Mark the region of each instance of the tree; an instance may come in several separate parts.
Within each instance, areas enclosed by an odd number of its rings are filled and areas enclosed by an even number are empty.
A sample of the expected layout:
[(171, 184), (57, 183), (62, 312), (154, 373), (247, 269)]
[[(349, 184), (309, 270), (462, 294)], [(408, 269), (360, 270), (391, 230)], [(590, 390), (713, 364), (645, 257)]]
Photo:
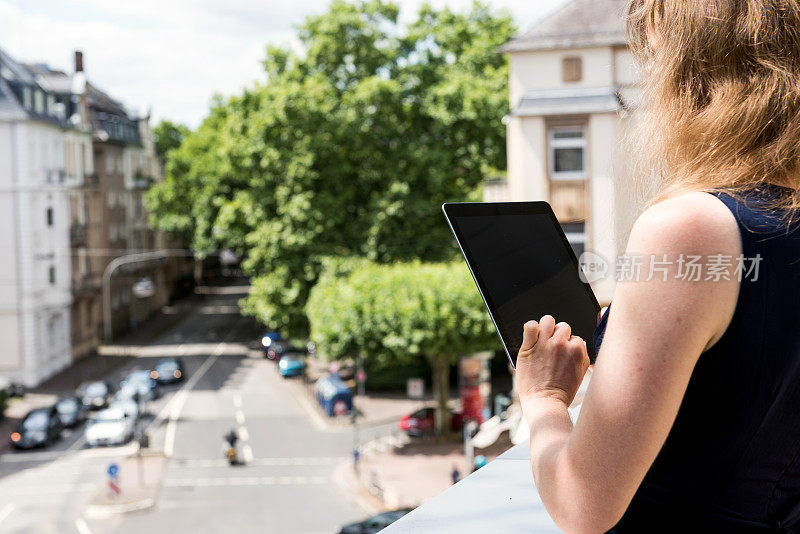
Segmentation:
[(449, 413), (448, 406), (450, 365), (460, 356), (483, 350), (497, 348), (498, 344), (494, 329), (464, 262), (430, 263), (413, 262), (382, 265), (363, 261), (330, 264), (311, 293), (306, 309), (310, 322), (312, 338), (317, 342), (321, 354), (333, 359), (360, 356), (366, 359), (382, 359), (394, 362), (401, 362), (420, 355), (427, 358), (433, 371), (433, 388), (437, 406), (437, 432), (441, 435), (449, 432)]
[(201, 254), (231, 246), (244, 255), (243, 268), (252, 278), (253, 289), (242, 308), (268, 325), (295, 337), (308, 335), (306, 303), (327, 256), (363, 256), (377, 262), (414, 260), (445, 261), (458, 253), (438, 206), (444, 201), (469, 199), (486, 177), (505, 167), (505, 132), (500, 120), (507, 111), (507, 60), (496, 49), (513, 35), (514, 28), (509, 15), (495, 15), (486, 5), (477, 3), (465, 14), (423, 6), (416, 21), (405, 27), (398, 20), (398, 5), (383, 0), (333, 1), (325, 15), (309, 17), (299, 30), (300, 52), (270, 47), (264, 62), (267, 80), (224, 102), (218, 101), (205, 122), (168, 156), (167, 179), (147, 197), (153, 223), (163, 230), (191, 234), (192, 247)]
[(189, 128), (182, 124), (176, 123), (166, 120), (161, 120), (153, 129), (152, 134), (156, 153), (162, 163), (166, 162), (166, 158), (169, 153), (180, 146), (185, 138), (190, 132)]

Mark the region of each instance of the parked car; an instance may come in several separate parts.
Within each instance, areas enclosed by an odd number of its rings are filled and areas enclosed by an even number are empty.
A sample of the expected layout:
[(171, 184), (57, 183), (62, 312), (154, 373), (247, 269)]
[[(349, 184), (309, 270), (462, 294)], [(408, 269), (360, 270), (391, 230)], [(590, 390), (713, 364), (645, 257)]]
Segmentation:
[(121, 445), (133, 439), (135, 431), (135, 419), (129, 416), (120, 407), (109, 407), (97, 413), (88, 421), (85, 432), (85, 438), (88, 445), (92, 447), (107, 445)]
[(303, 351), (296, 347), (292, 347), (287, 341), (273, 341), (264, 353), (269, 359), (278, 362), (282, 358), (284, 354), (292, 353), (302, 354)]
[(274, 331), (268, 331), (262, 336), (261, 341), (262, 350), (263, 350), (266, 356), (269, 348), (274, 342), (279, 341), (283, 341), (283, 338), (280, 332)]
[[(416, 437), (433, 434), (435, 427), (435, 408), (431, 407), (425, 407), (401, 418), (398, 424), (399, 429), (405, 432), (412, 437)], [(454, 431), (460, 431), (463, 425), (462, 414), (451, 412), (451, 429)]]
[(305, 362), (300, 354), (294, 353), (287, 353), (283, 355), (278, 363), (278, 370), (281, 376), (285, 378), (295, 376), (302, 376), (305, 370)]
[(68, 397), (64, 397), (58, 400), (55, 405), (56, 411), (61, 423), (64, 428), (71, 428), (77, 426), (85, 420), (86, 409), (81, 400), (73, 396)]
[(102, 409), (106, 407), (111, 396), (111, 389), (108, 383), (104, 381), (94, 381), (81, 384), (76, 393), (77, 397), (80, 398), (85, 407), (92, 410)]
[[(160, 396), (160, 391), (157, 383), (155, 379), (156, 371), (146, 370), (138, 370), (130, 373), (120, 384), (120, 390), (124, 389), (130, 392), (138, 392), (144, 402), (156, 399)], [(129, 397), (133, 398), (132, 393)]]
[(353, 407), (352, 392), (342, 380), (336, 375), (331, 375), (321, 378), (316, 383), (316, 398), (322, 409), (329, 417), (340, 416), (349, 414)]
[(29, 412), (17, 425), (10, 437), (11, 445), (19, 449), (26, 449), (48, 445), (53, 443), (59, 439), (62, 430), (62, 426), (57, 412), (55, 406), (50, 406), (52, 407), (35, 409)]
[(135, 421), (139, 416), (139, 405), (133, 397), (135, 392), (130, 386), (121, 390), (113, 397), (109, 404), (109, 408), (116, 408), (121, 410), (129, 417)]
[(373, 534), (378, 532), (387, 527), (411, 511), (411, 509), (405, 508), (386, 512), (376, 515), (357, 523), (354, 523), (341, 527), (339, 534)]
[(160, 384), (166, 384), (178, 382), (184, 379), (185, 375), (184, 367), (181, 359), (172, 357), (168, 358), (165, 358), (157, 362), (153, 371), (155, 380)]

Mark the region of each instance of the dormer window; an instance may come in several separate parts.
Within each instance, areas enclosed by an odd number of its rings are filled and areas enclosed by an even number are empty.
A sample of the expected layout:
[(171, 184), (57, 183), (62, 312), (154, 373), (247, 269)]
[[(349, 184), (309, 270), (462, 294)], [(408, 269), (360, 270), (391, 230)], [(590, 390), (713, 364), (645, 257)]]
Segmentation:
[(40, 90), (36, 90), (34, 93), (34, 111), (39, 114), (43, 114), (45, 110), (44, 111), (45, 104), (44, 97), (44, 93)]
[(562, 82), (569, 83), (580, 82), (582, 79), (582, 58), (578, 56), (573, 56), (571, 57), (564, 57), (562, 60)]
[(25, 86), (22, 90), (23, 107), (27, 109), (31, 109), (32, 105), (32, 100), (31, 87)]

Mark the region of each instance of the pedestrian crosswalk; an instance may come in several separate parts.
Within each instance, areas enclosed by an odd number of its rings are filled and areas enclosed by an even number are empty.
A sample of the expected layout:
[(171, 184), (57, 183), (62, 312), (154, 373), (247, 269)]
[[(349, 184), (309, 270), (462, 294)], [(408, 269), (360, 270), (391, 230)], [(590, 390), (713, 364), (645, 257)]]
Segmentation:
[[(245, 465), (252, 466), (327, 466), (336, 465), (348, 459), (347, 457), (266, 457), (262, 458), (254, 458)], [(194, 458), (190, 459), (173, 459), (170, 463), (170, 468), (201, 468), (227, 466), (228, 462), (224, 458), (214, 459), (201, 459)]]
[(232, 486), (260, 486), (289, 485), (293, 486), (314, 485), (320, 485), (328, 483), (328, 478), (320, 476), (275, 476), (253, 477), (240, 477), (203, 477), (181, 478), (166, 478), (164, 481), (164, 487), (209, 487)]

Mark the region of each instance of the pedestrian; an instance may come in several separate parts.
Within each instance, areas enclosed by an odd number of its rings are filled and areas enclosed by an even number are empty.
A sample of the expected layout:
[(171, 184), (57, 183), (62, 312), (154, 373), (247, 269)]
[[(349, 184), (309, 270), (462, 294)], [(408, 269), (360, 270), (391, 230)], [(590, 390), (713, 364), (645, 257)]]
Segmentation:
[(454, 465), (452, 470), (451, 475), (452, 484), (455, 484), (459, 482), (461, 477), (460, 473), (456, 465)]

